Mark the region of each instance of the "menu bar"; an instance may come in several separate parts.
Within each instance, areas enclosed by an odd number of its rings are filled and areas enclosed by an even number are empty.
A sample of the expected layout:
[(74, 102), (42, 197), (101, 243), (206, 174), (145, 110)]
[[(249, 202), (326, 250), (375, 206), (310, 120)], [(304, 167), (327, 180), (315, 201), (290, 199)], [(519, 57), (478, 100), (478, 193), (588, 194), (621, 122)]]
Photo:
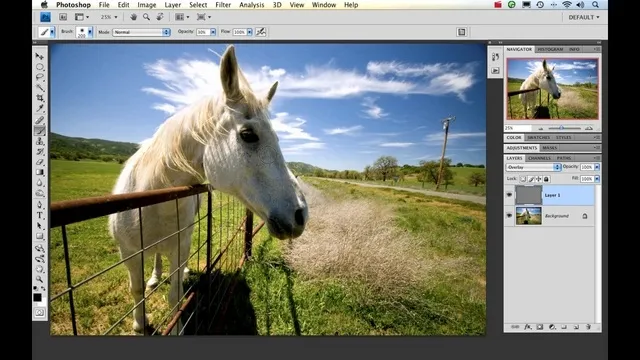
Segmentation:
[(268, 10), (396, 10), (400, 9), (409, 10), (425, 9), (478, 10), (486, 9), (555, 10), (608, 10), (608, 1), (500, 1), (478, 0), (377, 0), (343, 1), (241, 1), (234, 0), (218, 1), (181, 1), (175, 0), (165, 1), (60, 1), (32, 0), (32, 9), (75, 10), (114, 10), (118, 9), (129, 10)]

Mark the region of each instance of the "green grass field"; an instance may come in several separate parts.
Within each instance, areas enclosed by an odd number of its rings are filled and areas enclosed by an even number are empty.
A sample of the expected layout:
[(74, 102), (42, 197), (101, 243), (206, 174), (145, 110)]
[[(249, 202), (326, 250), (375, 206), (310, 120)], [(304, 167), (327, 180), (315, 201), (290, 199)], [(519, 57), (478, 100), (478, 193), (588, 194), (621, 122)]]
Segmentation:
[[(307, 231), (301, 238), (288, 242), (272, 239), (263, 228), (254, 239), (253, 256), (241, 271), (242, 285), (233, 293), (245, 300), (235, 298), (229, 311), (236, 324), (229, 333), (271, 335), (479, 335), (485, 334), (486, 310), (485, 282), (486, 266), (486, 212), (484, 206), (391, 189), (365, 188), (346, 184), (304, 179), (327, 200), (311, 202), (311, 216)], [(74, 292), (79, 334), (98, 335), (103, 333), (132, 306), (125, 268), (120, 265)], [(52, 201), (102, 195), (110, 192), (122, 165), (112, 163), (57, 161), (51, 161), (51, 187)], [(77, 282), (119, 260), (117, 248), (107, 231), (105, 217), (68, 226), (73, 282)], [(66, 288), (65, 268), (59, 229), (53, 229), (51, 236), (51, 295)], [(224, 239), (233, 232), (245, 210), (240, 205), (232, 202), (215, 215), (216, 232)], [(51, 334), (70, 334), (69, 307), (65, 297), (51, 304)], [(151, 296), (148, 307), (152, 324), (157, 324), (167, 314), (167, 283)], [(131, 315), (112, 334), (131, 334)], [(204, 240), (206, 221), (194, 235), (193, 250)], [(195, 269), (203, 264), (202, 258), (194, 257), (189, 267)], [(215, 199), (216, 207), (231, 200), (222, 196)], [(240, 253), (238, 249), (226, 262), (233, 263)], [(388, 211), (391, 220), (377, 217)], [(151, 271), (151, 260), (147, 262), (147, 279)]]
[[(558, 100), (551, 100), (549, 107), (552, 118), (566, 119), (599, 119), (599, 111), (598, 90), (583, 87), (579, 87), (568, 85), (559, 85), (562, 90), (562, 97)], [(520, 100), (516, 95), (510, 98), (511, 104), (507, 108), (507, 119), (524, 119), (524, 109)], [(508, 91), (514, 91), (519, 90), (523, 80), (510, 79), (508, 83)], [(542, 105), (547, 107), (547, 93), (542, 89)], [(529, 118), (531, 118), (531, 110), (529, 110)]]
[[(473, 173), (477, 172), (482, 174), (486, 174), (486, 169), (484, 168), (456, 167), (450, 167), (454, 175), (453, 183), (447, 186), (441, 185), (439, 191), (447, 192), (451, 193), (468, 194), (483, 196), (486, 195), (486, 188), (484, 184), (480, 184), (476, 186), (469, 184), (469, 178)], [(394, 184), (393, 180), (388, 180), (384, 182), (380, 180), (374, 181), (365, 181), (353, 180), (353, 182), (361, 182), (375, 184), (409, 188), (429, 190), (435, 190), (435, 184), (426, 182), (425, 183), (419, 182), (416, 175), (407, 175), (404, 180)]]

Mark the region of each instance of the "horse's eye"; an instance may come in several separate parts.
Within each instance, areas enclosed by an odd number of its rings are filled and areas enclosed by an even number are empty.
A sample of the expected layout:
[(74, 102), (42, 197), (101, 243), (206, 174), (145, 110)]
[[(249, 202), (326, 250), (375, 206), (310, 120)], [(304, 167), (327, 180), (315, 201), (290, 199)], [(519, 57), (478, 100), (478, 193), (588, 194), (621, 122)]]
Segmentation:
[(252, 130), (246, 129), (240, 131), (240, 136), (242, 140), (248, 143), (254, 143), (259, 141), (259, 137)]
[(548, 75), (547, 74), (547, 78), (546, 76), (547, 80), (551, 80), (552, 78), (552, 76)]

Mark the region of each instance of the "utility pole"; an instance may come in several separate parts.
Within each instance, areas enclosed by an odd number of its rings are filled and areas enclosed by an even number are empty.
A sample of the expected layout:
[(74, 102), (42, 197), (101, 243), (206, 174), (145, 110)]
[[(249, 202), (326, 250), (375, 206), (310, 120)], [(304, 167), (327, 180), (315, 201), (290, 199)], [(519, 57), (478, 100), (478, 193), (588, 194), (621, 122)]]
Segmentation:
[(444, 135), (444, 139), (441, 158), (440, 163), (437, 180), (436, 186), (436, 190), (438, 190), (441, 184), (442, 176), (443, 178), (444, 162), (445, 157), (449, 128), (450, 122), (455, 121), (455, 116), (450, 116), (440, 121), (443, 123)]

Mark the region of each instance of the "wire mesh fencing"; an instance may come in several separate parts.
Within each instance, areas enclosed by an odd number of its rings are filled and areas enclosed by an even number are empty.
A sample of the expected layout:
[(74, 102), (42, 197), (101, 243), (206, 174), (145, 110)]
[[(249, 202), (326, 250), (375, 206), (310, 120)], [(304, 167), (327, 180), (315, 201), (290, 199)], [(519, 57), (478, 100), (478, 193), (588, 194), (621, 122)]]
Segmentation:
[[(187, 335), (220, 334), (225, 332), (224, 322), (239, 272), (244, 262), (251, 254), (252, 239), (264, 224), (255, 225), (254, 216), (243, 204), (234, 197), (214, 191), (208, 184), (127, 194), (96, 197), (51, 203), (49, 227), (50, 225), (49, 266), (42, 269), (49, 272), (50, 331), (52, 335), (133, 335), (132, 321), (134, 308), (141, 307), (150, 317), (145, 325), (144, 335), (165, 335), (172, 334)], [(144, 207), (174, 201), (177, 215), (179, 200), (195, 196), (199, 206), (192, 222), (179, 225), (176, 232), (158, 239), (144, 240), (141, 225), (139, 250), (122, 259), (117, 244), (108, 232), (107, 218), (110, 214), (125, 211), (136, 211), (141, 220)], [(183, 295), (174, 307), (169, 306), (168, 298), (170, 283), (173, 274), (161, 257), (151, 255), (157, 246), (177, 235), (180, 242), (180, 234), (193, 227), (190, 252), (184, 264), (190, 271), (184, 279)], [(154, 286), (146, 289), (143, 299), (135, 304), (129, 288), (129, 279), (125, 262), (136, 257), (142, 259), (143, 279), (149, 279), (157, 266), (162, 268), (162, 276)]]

